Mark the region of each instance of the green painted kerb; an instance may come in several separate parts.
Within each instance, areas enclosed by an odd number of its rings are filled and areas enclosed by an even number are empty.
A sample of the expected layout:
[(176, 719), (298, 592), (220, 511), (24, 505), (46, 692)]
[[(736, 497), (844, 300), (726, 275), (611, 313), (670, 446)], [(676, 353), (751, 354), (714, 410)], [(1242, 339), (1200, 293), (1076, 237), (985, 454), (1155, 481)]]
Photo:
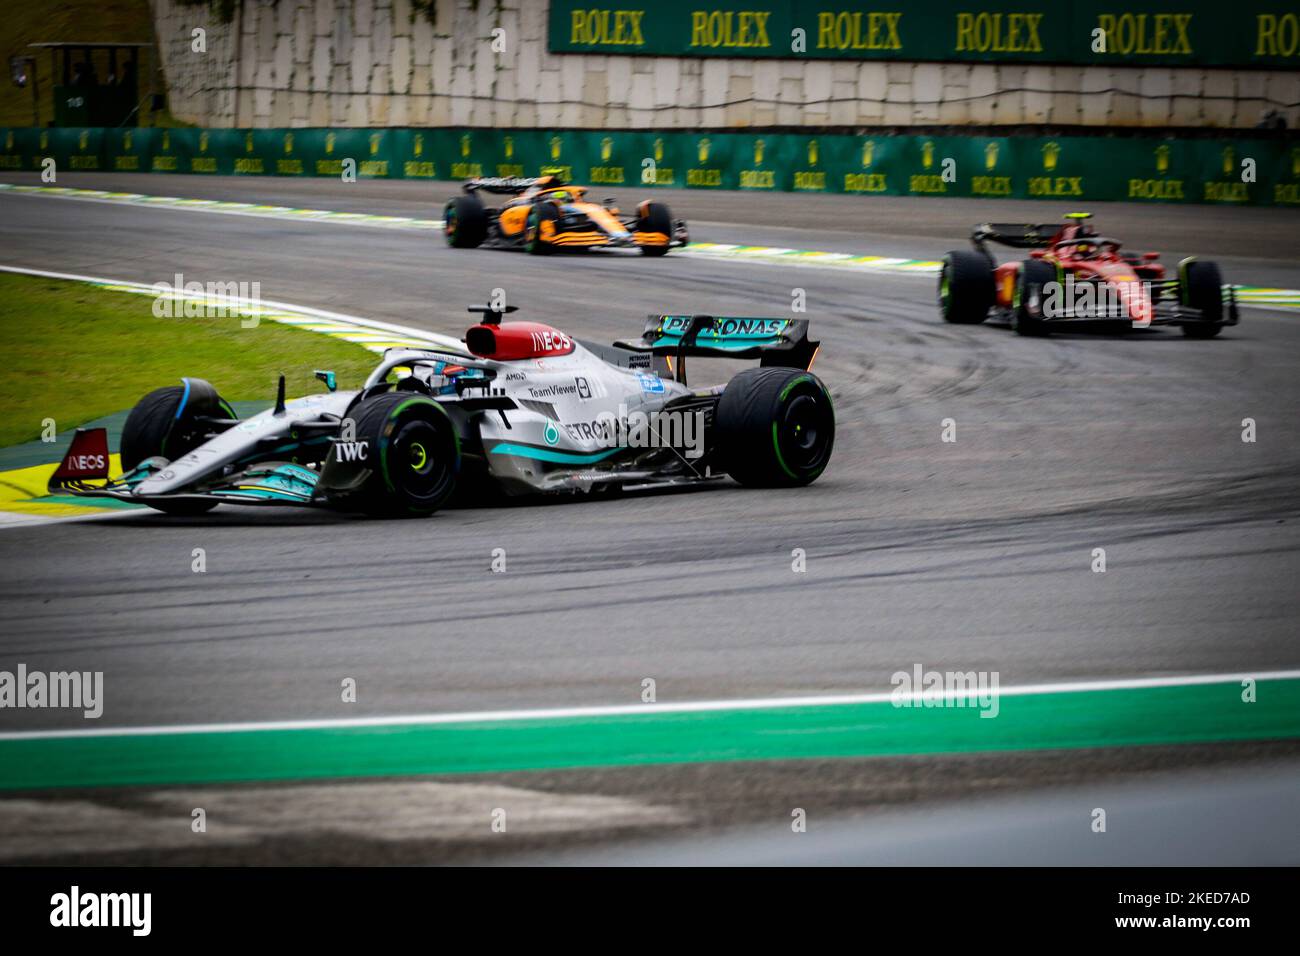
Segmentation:
[(973, 708), (897, 708), (888, 702), (436, 724), (9, 740), (0, 741), (0, 789), (179, 784), (212, 782), (467, 773), (698, 762), (849, 757), (1173, 744), (1300, 737), (1300, 679), (1260, 680), (1255, 703), (1243, 703), (1240, 683), (1076, 691), (1001, 697), (999, 716), (985, 719)]

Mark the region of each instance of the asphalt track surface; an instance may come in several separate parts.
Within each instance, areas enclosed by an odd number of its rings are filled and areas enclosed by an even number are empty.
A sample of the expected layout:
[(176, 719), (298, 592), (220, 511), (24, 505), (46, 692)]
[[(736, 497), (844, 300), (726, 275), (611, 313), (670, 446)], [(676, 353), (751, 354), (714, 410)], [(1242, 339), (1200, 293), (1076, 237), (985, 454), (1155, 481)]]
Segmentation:
[[(833, 463), (815, 486), (797, 491), (752, 491), (729, 485), (698, 492), (449, 511), (420, 522), (373, 522), (327, 514), (227, 509), (187, 522), (149, 514), (0, 530), (0, 666), (104, 671), (111, 726), (296, 719), (636, 703), (651, 677), (660, 702), (887, 691), (891, 673), (913, 667), (999, 672), (1002, 685), (1300, 667), (1300, 482), (1300, 315), (1251, 308), (1215, 341), (1188, 341), (1176, 330), (1021, 339), (1005, 328), (946, 326), (937, 315), (932, 277), (698, 259), (595, 255), (542, 259), (504, 252), (449, 250), (436, 235), (0, 195), (0, 263), (139, 281), (260, 281), (264, 297), (455, 334), (470, 324), (461, 309), (502, 286), (523, 315), (601, 342), (636, 334), (649, 311), (785, 316), (799, 287), (823, 349), (816, 368), (836, 400), (837, 434)], [(938, 757), (502, 775), (475, 783), (571, 797), (600, 794), (638, 804), (604, 830), (558, 829), (565, 847), (635, 830), (641, 834), (757, 819), (770, 807), (812, 804), (833, 812), (1182, 767), (1295, 758), (1294, 742), (990, 758)], [(1055, 204), (675, 192), (663, 194), (697, 239), (931, 259), (959, 247), (977, 221), (1048, 221), (1069, 209)], [(1289, 210), (1098, 204), (1099, 228), (1138, 247), (1218, 259), (1229, 282), (1300, 288), (1300, 220)], [(436, 218), (452, 185), (65, 174), (59, 185)], [(341, 847), (271, 828), (239, 849), (173, 858), (146, 842), (100, 847), (106, 860), (427, 860), (492, 858), (505, 848), (441, 833), (401, 854), (359, 830)], [(3, 730), (76, 726), (74, 714), (7, 710)], [(339, 702), (341, 678), (356, 678), (358, 703)], [(508, 573), (489, 573), (493, 548), (506, 549)], [(346, 787), (316, 788), (303, 800), (335, 800)], [(207, 573), (190, 571), (194, 547), (207, 550)], [(1256, 420), (1257, 441), (1242, 442), (1242, 419)], [(791, 572), (794, 548), (806, 552), (807, 573)], [(956, 421), (957, 442), (941, 442), (942, 421)], [(1090, 570), (1097, 547), (1106, 549), (1107, 573)], [(129, 798), (100, 794), (103, 812)]]

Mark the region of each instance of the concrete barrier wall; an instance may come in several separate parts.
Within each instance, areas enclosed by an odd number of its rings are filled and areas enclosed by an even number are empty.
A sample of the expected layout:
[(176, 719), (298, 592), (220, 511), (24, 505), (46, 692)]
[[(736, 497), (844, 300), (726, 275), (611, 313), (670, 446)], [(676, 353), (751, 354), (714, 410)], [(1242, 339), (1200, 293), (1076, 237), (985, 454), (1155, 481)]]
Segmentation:
[[(671, 129), (786, 126), (1053, 125), (1250, 128), (1275, 109), (1294, 127), (1300, 126), (1300, 70), (1223, 70), (934, 63), (691, 58), (548, 53), (546, 0), (431, 0), (432, 18), (407, 0), (243, 0), (231, 25), (217, 23), (208, 6), (184, 6), (174, 0), (151, 0), (174, 115), (207, 127), (311, 127), (458, 126), (508, 128)], [(206, 29), (206, 53), (192, 51), (192, 29)], [(490, 39), (495, 28), (504, 30), (505, 53), (493, 53)]]

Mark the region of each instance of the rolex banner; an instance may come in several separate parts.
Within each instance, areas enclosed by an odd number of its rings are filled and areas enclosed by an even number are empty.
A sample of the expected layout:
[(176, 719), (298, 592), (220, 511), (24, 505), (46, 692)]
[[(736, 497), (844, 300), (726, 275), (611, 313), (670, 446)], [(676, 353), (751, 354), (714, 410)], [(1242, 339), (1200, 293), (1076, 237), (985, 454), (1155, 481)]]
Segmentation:
[(1029, 137), (818, 135), (787, 133), (689, 133), (452, 129), (150, 129), (0, 128), (0, 170), (53, 171), (53, 185), (77, 185), (59, 175), (65, 172), (106, 171), (190, 173), (200, 175), (258, 175), (448, 180), (554, 174), (597, 192), (664, 187), (946, 197), (1037, 198), (1078, 202), (1112, 200), (1300, 206), (1300, 140), (1236, 138), (1198, 139), (1087, 136)]
[(1237, 4), (1208, 0), (1134, 0), (1128, 4), (1074, 0), (989, 0), (977, 6), (963, 0), (881, 0), (877, 2), (810, 2), (806, 0), (657, 0), (653, 3), (602, 6), (587, 0), (550, 0), (548, 41), (551, 52), (691, 56), (819, 58), (1179, 66), (1300, 67), (1300, 9), (1293, 0), (1249, 0)]

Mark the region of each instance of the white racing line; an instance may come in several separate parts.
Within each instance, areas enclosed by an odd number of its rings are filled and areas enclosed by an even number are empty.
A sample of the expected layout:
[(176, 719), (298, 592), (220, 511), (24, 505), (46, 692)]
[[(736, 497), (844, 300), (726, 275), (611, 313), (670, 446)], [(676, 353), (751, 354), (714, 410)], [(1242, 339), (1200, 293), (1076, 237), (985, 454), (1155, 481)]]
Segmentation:
[[(115, 204), (185, 212), (203, 212), (294, 221), (384, 228), (427, 233), (442, 230), (443, 220), (353, 213), (242, 202), (196, 199), (66, 187), (32, 186), (0, 183), (0, 195), (7, 194)], [(674, 251), (673, 255), (717, 261), (774, 264), (793, 267), (847, 270), (866, 273), (883, 272), (934, 276), (941, 266), (940, 261), (726, 243), (692, 242), (689, 246)], [(1243, 306), (1300, 311), (1300, 290), (1247, 286), (1237, 286), (1238, 302)]]
[(238, 317), (277, 322), (342, 339), (379, 353), (390, 347), (398, 346), (451, 348), (463, 352), (463, 342), (451, 336), (375, 320), (267, 299), (220, 295), (174, 288), (168, 284), (148, 284), (125, 280), (43, 270), (0, 263), (0, 272), (5, 272), (89, 283), (108, 290), (178, 300), (202, 301), (206, 304), (223, 306), (238, 311)]
[(155, 209), (188, 212), (202, 212), (241, 216), (397, 229), (440, 231), (444, 224), (442, 220), (435, 220), (300, 208), (243, 202), (159, 196), (127, 192), (0, 183), (0, 193), (103, 203), (132, 205)]
[[(924, 691), (898, 695), (893, 692), (846, 695), (824, 695), (644, 704), (548, 708), (428, 714), (225, 723), (125, 726), (108, 728), (39, 730), (0, 733), (0, 741), (73, 738), (362, 728), (366, 727), (461, 724), (666, 714), (679, 714), (867, 704), (907, 699), (918, 705), (928, 698)], [(998, 688), (997, 696), (1026, 696), (1177, 687), (1300, 679), (1300, 669), (1289, 670), (1133, 678), (1034, 684)], [(947, 691), (935, 698), (951, 699), (969, 692)]]

